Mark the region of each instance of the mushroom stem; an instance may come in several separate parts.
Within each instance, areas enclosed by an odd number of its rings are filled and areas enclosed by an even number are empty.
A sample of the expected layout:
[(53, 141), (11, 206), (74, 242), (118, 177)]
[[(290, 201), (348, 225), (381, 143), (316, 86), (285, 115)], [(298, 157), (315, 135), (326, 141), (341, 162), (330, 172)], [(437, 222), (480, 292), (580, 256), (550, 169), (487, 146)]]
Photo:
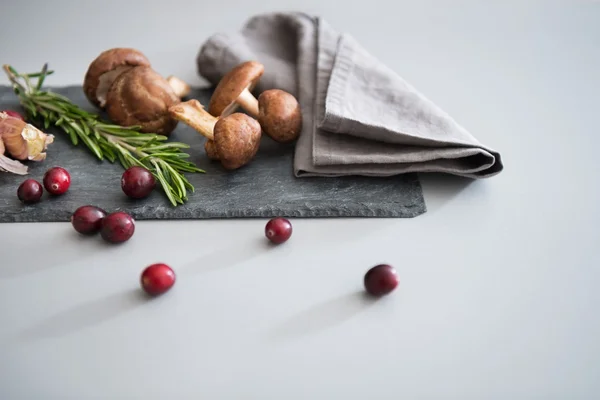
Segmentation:
[(191, 88), (186, 82), (175, 76), (171, 75), (166, 78), (169, 85), (173, 90), (177, 97), (182, 98), (188, 96), (191, 91)]
[(214, 127), (218, 119), (207, 112), (199, 101), (194, 99), (188, 101), (179, 103), (169, 108), (169, 114), (175, 119), (183, 122), (193, 128), (209, 140), (214, 140), (214, 135), (213, 133)]
[(245, 88), (241, 93), (238, 98), (236, 102), (246, 111), (251, 115), (256, 118), (258, 117), (259, 113), (259, 106), (258, 101), (254, 95), (250, 92), (248, 88)]

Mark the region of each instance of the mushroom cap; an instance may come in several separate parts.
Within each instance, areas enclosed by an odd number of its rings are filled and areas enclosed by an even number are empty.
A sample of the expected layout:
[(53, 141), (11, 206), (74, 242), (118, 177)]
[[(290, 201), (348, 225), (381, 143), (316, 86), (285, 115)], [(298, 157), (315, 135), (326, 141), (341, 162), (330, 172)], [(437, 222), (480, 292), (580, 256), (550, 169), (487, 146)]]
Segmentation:
[(244, 113), (234, 113), (217, 121), (214, 128), (214, 143), (221, 163), (225, 169), (231, 170), (239, 168), (246, 164), (253, 159), (257, 152), (259, 147), (261, 135), (261, 128), (259, 122)]
[(177, 126), (178, 121), (172, 118), (169, 113), (169, 108), (181, 101), (175, 94), (165, 79), (151, 68), (146, 66), (133, 67), (116, 78), (107, 96), (107, 114), (116, 123), (123, 126), (140, 125), (142, 132), (150, 132), (168, 136)]
[(233, 105), (244, 89), (252, 90), (264, 72), (264, 65), (255, 61), (248, 61), (238, 65), (228, 72), (219, 82), (211, 98), (209, 105), (209, 113), (218, 117), (229, 107)]
[(214, 161), (219, 160), (219, 156), (213, 140), (206, 140), (206, 141), (204, 145), (205, 151), (209, 159)]
[(115, 78), (123, 72), (135, 66), (151, 66), (150, 62), (142, 52), (132, 48), (112, 48), (101, 53), (89, 66), (84, 79), (83, 89), (86, 96), (91, 103), (100, 108), (104, 108), (104, 99), (100, 99), (109, 89)]
[(272, 89), (262, 92), (258, 99), (259, 105), (259, 113), (258, 120), (264, 132), (275, 141), (282, 143), (288, 143), (297, 139), (302, 129), (302, 113), (298, 102), (294, 96), (282, 90), (276, 89)]

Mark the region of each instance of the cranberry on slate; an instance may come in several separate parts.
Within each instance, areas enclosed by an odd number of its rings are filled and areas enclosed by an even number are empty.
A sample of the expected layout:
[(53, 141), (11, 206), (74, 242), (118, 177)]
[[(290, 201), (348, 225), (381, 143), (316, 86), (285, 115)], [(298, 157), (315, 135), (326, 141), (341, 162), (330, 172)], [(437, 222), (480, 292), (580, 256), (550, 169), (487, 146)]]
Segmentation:
[(162, 294), (169, 290), (174, 285), (176, 278), (174, 271), (167, 265), (162, 263), (159, 263), (148, 266), (142, 273), (141, 278), (141, 285), (144, 291), (150, 295), (154, 296)]
[(67, 192), (70, 186), (71, 180), (70, 175), (67, 170), (61, 167), (53, 167), (48, 170), (45, 174), (43, 179), (43, 183), (46, 190), (50, 193), (54, 195), (61, 195)]
[(33, 179), (27, 179), (23, 182), (22, 182), (18, 188), (17, 193), (18, 198), (24, 203), (29, 204), (39, 202), (43, 194), (43, 189), (41, 184), (37, 181)]
[(72, 215), (71, 220), (72, 225), (76, 231), (82, 234), (90, 235), (98, 232), (101, 228), (103, 219), (106, 215), (106, 212), (100, 208), (91, 205), (87, 205), (78, 208)]
[(388, 294), (394, 290), (397, 286), (399, 281), (396, 271), (392, 266), (385, 264), (381, 264), (371, 268), (365, 275), (364, 280), (364, 285), (367, 292), (372, 295), (376, 296), (380, 296)]
[(135, 221), (130, 215), (124, 212), (114, 212), (103, 218), (101, 225), (101, 235), (104, 240), (113, 243), (121, 243), (130, 239), (134, 233), (135, 229)]
[(148, 196), (155, 187), (156, 182), (154, 177), (148, 169), (138, 166), (132, 166), (123, 173), (121, 181), (121, 186), (124, 193), (129, 197), (136, 199), (140, 199)]
[(276, 244), (282, 243), (286, 241), (291, 237), (292, 233), (292, 226), (289, 220), (281, 217), (277, 217), (270, 220), (266, 225), (265, 230), (265, 234), (268, 239), (272, 242)]
[(19, 113), (15, 111), (9, 110), (5, 110), (1, 112), (3, 112), (10, 116), (11, 117), (17, 118), (23, 121), (25, 121), (24, 117)]

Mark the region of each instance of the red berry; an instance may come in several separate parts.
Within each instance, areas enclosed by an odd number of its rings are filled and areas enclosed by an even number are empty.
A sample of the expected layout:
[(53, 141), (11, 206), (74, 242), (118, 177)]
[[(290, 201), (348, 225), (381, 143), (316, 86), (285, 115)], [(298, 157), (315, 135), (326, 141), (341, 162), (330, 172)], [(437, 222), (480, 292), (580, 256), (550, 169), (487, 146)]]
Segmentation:
[(106, 212), (100, 208), (91, 205), (87, 205), (78, 208), (73, 214), (71, 218), (71, 223), (76, 231), (82, 234), (93, 234), (98, 232), (101, 228), (103, 219), (106, 215)]
[(46, 190), (50, 193), (54, 195), (61, 195), (67, 192), (70, 186), (71, 180), (70, 175), (67, 170), (61, 167), (53, 167), (46, 172), (43, 179), (43, 183)]
[(138, 199), (146, 197), (150, 194), (155, 187), (156, 182), (154, 177), (148, 169), (138, 166), (132, 166), (123, 173), (121, 181), (121, 186), (124, 193), (128, 196), (132, 198)]
[(176, 278), (176, 276), (172, 268), (165, 264), (158, 263), (149, 266), (142, 272), (140, 281), (142, 287), (145, 292), (153, 296), (162, 294), (169, 290), (174, 285)]
[(10, 117), (17, 118), (23, 121), (25, 121), (24, 117), (19, 113), (15, 111), (9, 110), (4, 110), (3, 112), (10, 116)]
[(278, 244), (282, 243), (286, 241), (291, 237), (292, 233), (292, 226), (289, 220), (281, 217), (277, 217), (270, 220), (266, 225), (265, 230), (265, 234), (268, 239), (272, 242)]
[(365, 275), (364, 280), (364, 285), (367, 292), (372, 295), (377, 296), (385, 295), (393, 291), (398, 286), (398, 277), (394, 268), (389, 265), (381, 264), (371, 268)]
[(103, 218), (101, 225), (101, 235), (104, 240), (113, 243), (119, 243), (124, 242), (130, 239), (134, 233), (135, 229), (135, 221), (130, 215), (124, 212), (114, 212)]
[(33, 179), (27, 179), (18, 187), (17, 194), (19, 199), (24, 203), (29, 204), (39, 202), (43, 194), (43, 189), (41, 184), (37, 181)]

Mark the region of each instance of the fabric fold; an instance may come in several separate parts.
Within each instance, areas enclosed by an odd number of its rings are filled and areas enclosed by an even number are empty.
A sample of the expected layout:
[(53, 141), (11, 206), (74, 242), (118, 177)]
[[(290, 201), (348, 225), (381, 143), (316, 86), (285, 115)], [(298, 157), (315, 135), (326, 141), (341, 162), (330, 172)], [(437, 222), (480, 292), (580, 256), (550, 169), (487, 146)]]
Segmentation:
[(256, 16), (249, 20), (240, 32), (218, 33), (210, 38), (202, 45), (197, 58), (198, 72), (215, 85), (227, 71), (243, 61), (256, 60), (265, 64), (265, 72), (257, 88), (260, 92), (274, 87), (285, 90), (297, 97), (303, 112), (303, 130), (296, 145), (294, 161), (295, 176), (335, 176), (350, 175), (387, 176), (411, 172), (439, 172), (475, 178), (486, 178), (498, 174), (503, 168), (500, 153), (480, 143), (469, 132), (397, 74), (366, 51), (350, 34), (338, 32), (321, 18), (301, 13), (270, 13)]

